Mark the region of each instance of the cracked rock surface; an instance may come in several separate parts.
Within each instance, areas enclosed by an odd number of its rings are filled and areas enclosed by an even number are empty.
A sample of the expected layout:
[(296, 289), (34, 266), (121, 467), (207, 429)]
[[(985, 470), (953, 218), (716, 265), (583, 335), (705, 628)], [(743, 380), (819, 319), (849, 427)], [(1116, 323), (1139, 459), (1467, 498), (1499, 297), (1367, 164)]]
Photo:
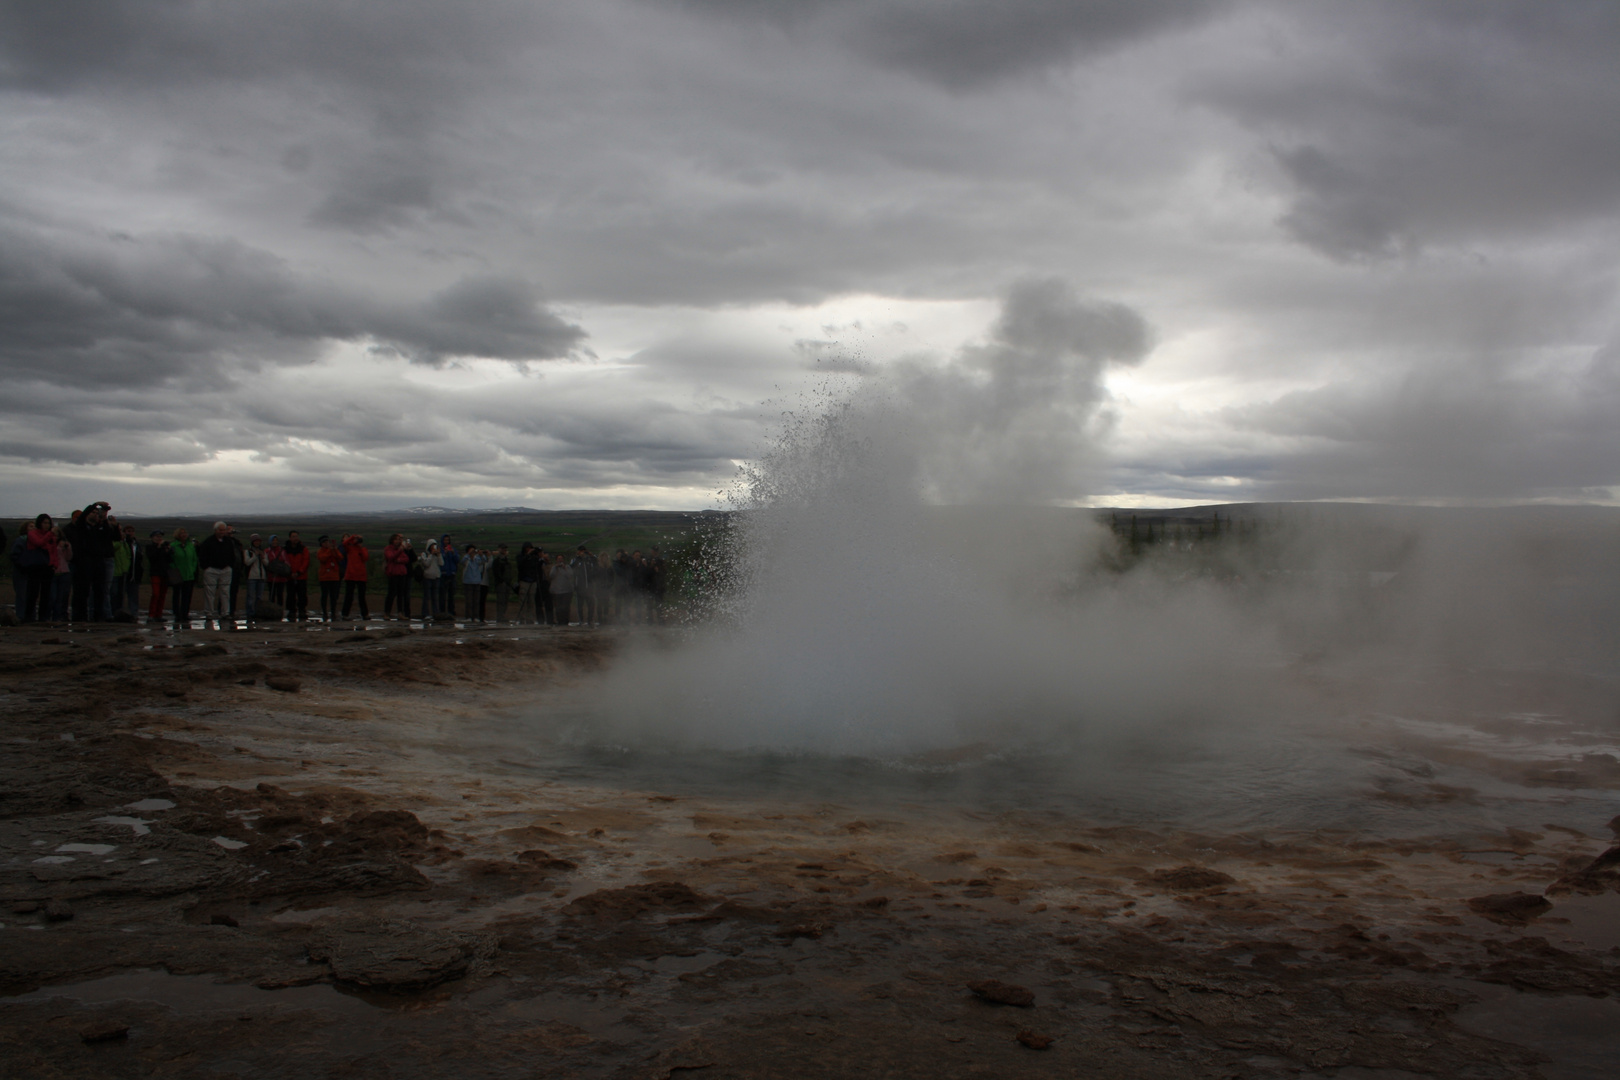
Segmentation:
[[(194, 637), (120, 627), (82, 632), (0, 629), (0, 1077), (1052, 1077), (1607, 1077), (1620, 1074), (1620, 937), (1620, 882), (1606, 815), (1572, 824), (1515, 819), (1488, 833), (1383, 836), (1366, 828), (1223, 832), (1183, 820), (1124, 822), (966, 804), (954, 809), (875, 794), (693, 786), (671, 791), (559, 756), (483, 725), (487, 716), (527, 717), (593, 677), (615, 678), (624, 632), (381, 630), (358, 635), (274, 629)], [(1592, 754), (1573, 765), (1409, 745), (1367, 797), (1373, 805), (1450, 805), (1476, 796), (1424, 774), (1420, 756), (1542, 791), (1620, 792), (1620, 773)]]

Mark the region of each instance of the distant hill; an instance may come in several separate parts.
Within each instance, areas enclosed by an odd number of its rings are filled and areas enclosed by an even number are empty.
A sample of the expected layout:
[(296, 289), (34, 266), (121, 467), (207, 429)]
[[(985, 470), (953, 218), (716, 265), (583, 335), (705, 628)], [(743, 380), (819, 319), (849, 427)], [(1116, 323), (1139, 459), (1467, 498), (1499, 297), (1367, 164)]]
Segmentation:
[(475, 514), (538, 514), (547, 512), (535, 508), (523, 507), (481, 508), (466, 508), (458, 509), (435, 506), (418, 506), (395, 511), (380, 511), (374, 512), (376, 516), (396, 516), (402, 514), (430, 516), (464, 515)]

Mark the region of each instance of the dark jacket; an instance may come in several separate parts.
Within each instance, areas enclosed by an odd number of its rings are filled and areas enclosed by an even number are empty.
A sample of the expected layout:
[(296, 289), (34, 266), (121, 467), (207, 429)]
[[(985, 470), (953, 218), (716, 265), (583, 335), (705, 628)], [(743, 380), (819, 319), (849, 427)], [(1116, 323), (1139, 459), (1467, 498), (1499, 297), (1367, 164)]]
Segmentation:
[(600, 571), (595, 558), (587, 554), (583, 555), (576, 554), (569, 562), (569, 566), (573, 573), (573, 580), (576, 591), (585, 591), (595, 584)]
[(114, 544), (121, 539), (121, 530), (116, 526), (108, 525), (104, 520), (98, 524), (90, 525), (87, 514), (76, 523), (70, 524), (64, 531), (65, 538), (72, 544), (75, 562), (85, 564), (83, 560), (104, 560), (114, 558)]
[(168, 543), (160, 544), (148, 542), (144, 549), (148, 575), (152, 577), (166, 579), (171, 560)]
[(211, 534), (202, 541), (196, 544), (196, 552), (199, 569), (217, 569), (230, 570), (237, 564), (238, 546), (231, 538)]

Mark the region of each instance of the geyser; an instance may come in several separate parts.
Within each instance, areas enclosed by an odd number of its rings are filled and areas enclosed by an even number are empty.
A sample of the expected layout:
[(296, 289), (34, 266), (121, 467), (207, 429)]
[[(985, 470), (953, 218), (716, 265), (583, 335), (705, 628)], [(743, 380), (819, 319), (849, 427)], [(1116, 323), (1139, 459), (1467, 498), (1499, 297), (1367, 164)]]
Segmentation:
[(852, 391), (791, 422), (733, 491), (730, 531), (712, 545), (716, 619), (675, 654), (637, 656), (638, 677), (609, 684), (608, 729), (614, 739), (866, 755), (913, 755), (989, 740), (1000, 746), (1110, 725), (1177, 718), (1233, 671), (1234, 635), (1215, 627), (1196, 594), (1165, 607), (1100, 595), (1083, 604), (1053, 602), (1076, 578), (1102, 540), (1095, 524), (1079, 511), (1055, 508), (1082, 496), (1107, 419), (1102, 378), (1109, 365), (1139, 362), (1152, 338), (1142, 317), (1124, 306), (1086, 301), (1060, 282), (1042, 280), (1015, 286), (985, 344), (965, 349), (948, 363), (906, 362), (863, 379)]

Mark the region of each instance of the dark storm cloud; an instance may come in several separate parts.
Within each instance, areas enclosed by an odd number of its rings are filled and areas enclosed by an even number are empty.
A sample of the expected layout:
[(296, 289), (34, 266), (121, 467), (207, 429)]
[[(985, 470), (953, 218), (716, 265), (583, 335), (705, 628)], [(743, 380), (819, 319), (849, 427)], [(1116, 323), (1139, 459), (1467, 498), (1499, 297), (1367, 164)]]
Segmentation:
[[(591, 3), (257, 0), (0, 4), (0, 386), (1, 454), (28, 462), (174, 464), (265, 454), (330, 491), (378, 490), (392, 477), (420, 475), (441, 486), (710, 484), (758, 445), (767, 399), (814, 371), (864, 371), (863, 336), (799, 322), (771, 349), (754, 305), (1005, 300), (1000, 319), (895, 344), (912, 388), (967, 426), (953, 468), (971, 485), (980, 460), (1043, 463), (1043, 447), (1091, 450), (1109, 422), (1102, 366), (1140, 362), (1130, 379), (1186, 378), (1185, 423), (1132, 450), (1119, 475), (1139, 493), (1210, 495), (1220, 483), (1287, 496), (1579, 491), (1620, 482), (1602, 433), (1615, 410), (1612, 351), (1571, 367), (1614, 333), (1614, 227), (1620, 219), (1620, 5), (1607, 1), (1053, 0), (595, 0)], [(609, 346), (585, 337), (597, 317), (618, 336)]]
[(311, 214), (309, 220), (313, 225), (332, 227), (360, 233), (373, 233), (409, 224), (415, 213), (435, 209), (435, 182), (431, 174), (419, 166), (396, 163), (384, 163), (344, 177)]
[(0, 376), (75, 385), (223, 387), (241, 366), (308, 361), (331, 341), (371, 339), (415, 361), (438, 364), (458, 355), (521, 361), (565, 357), (579, 346), (585, 333), (546, 310), (532, 288), (519, 280), (489, 277), (464, 280), (420, 303), (383, 302), (296, 272), (279, 257), (235, 241), (176, 235), (144, 237), (46, 233), (14, 226), (0, 228), (0, 308), (7, 330), (0, 342)]
[(420, 0), (397, 0), (385, 6), (325, 0), (235, 0), (229, 3), (200, 3), (193, 0), (74, 0), (70, 3), (38, 3), (31, 0), (0, 1), (0, 86), (50, 91), (102, 85), (135, 86), (284, 78), (296, 72), (312, 72), (378, 91), (417, 85), (443, 90), (469, 73), (469, 69), (520, 46), (539, 19), (534, 6), (516, 1), (463, 5)]
[(1268, 139), (1293, 202), (1280, 224), (1299, 241), (1335, 259), (1363, 259), (1398, 255), (1428, 244), (1466, 244), (1518, 237), (1614, 213), (1620, 206), (1620, 87), (1613, 58), (1620, 53), (1620, 6), (1603, 0), (1568, 0), (1530, 5), (1493, 0), (1470, 3), (1375, 0), (1357, 5), (1309, 3), (1276, 7), (1280, 43), (1270, 63), (1215, 71), (1194, 81), (1198, 99), (1224, 109)]
[[(155, 466), (200, 464), (230, 453), (251, 452), (259, 461), (282, 463), (294, 476), (332, 476), (332, 482), (385, 491), (401, 477), (431, 477), (450, 488), (709, 484), (758, 439), (758, 418), (749, 410), (681, 408), (659, 398), (658, 389), (619, 378), (611, 395), (596, 384), (531, 378), (484, 388), (431, 387), (393, 377), (383, 364), (357, 378), (323, 365), (292, 373), (272, 370), (245, 379), (241, 387), (196, 390), (183, 395), (96, 386), (65, 387), (27, 381), (7, 384), (17, 412), (8, 414), (0, 441), (0, 460), (89, 466), (110, 462)], [(223, 493), (236, 502), (272, 494), (251, 489)], [(309, 491), (338, 490), (311, 478)]]
[(770, 0), (674, 0), (679, 5), (730, 18), (767, 19), (789, 27), (821, 30), (864, 56), (952, 88), (967, 89), (1007, 76), (1050, 66), (1100, 52), (1180, 26), (1192, 24), (1229, 5), (1231, 0), (1016, 0), (814, 0), (804, 3), (781, 3)]
[(1223, 0), (1133, 0), (1128, 4), (1109, 0), (958, 0), (944, 4), (930, 0), (902, 0), (872, 7), (866, 17), (847, 34), (851, 45), (869, 55), (954, 88), (972, 87), (997, 78), (1101, 52), (1200, 19), (1228, 4)]

